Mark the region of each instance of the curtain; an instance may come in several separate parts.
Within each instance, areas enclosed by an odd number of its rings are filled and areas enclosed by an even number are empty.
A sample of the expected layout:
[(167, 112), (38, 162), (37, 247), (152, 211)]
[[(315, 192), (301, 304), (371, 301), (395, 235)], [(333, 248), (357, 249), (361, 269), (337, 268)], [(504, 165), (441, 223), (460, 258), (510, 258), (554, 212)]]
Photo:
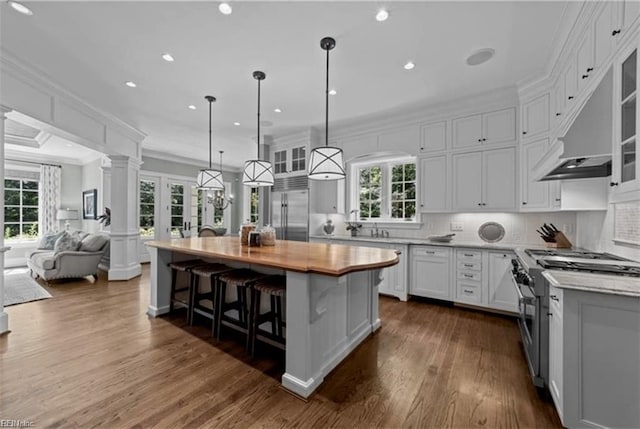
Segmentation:
[(60, 206), (61, 184), (61, 168), (57, 166), (45, 165), (41, 165), (40, 176), (39, 211), (39, 234), (42, 235), (47, 232), (58, 230), (57, 211)]

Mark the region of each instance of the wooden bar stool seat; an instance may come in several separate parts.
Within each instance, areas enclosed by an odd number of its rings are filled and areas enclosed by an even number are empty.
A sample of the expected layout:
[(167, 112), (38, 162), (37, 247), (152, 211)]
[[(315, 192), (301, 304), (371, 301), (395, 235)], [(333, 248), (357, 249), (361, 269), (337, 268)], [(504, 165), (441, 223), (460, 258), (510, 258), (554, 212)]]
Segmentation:
[[(205, 263), (202, 259), (196, 259), (195, 260), (179, 261), (172, 262), (167, 265), (171, 268), (171, 286), (169, 312), (173, 312), (174, 306), (176, 302), (187, 308), (187, 322), (191, 321), (191, 306), (193, 282), (193, 277), (191, 273), (192, 268)], [(189, 285), (185, 288), (177, 288), (177, 278), (178, 272), (185, 272), (189, 273)]]
[[(216, 338), (220, 339), (220, 332), (223, 325), (241, 332), (247, 336), (247, 341), (246, 346), (249, 348), (250, 337), (249, 332), (251, 326), (249, 318), (250, 314), (249, 308), (250, 290), (254, 283), (267, 276), (249, 269), (236, 269), (229, 272), (224, 273), (219, 276), (219, 287), (220, 291), (219, 302), (219, 311), (217, 311), (217, 329)], [(230, 302), (226, 302), (226, 298), (227, 286), (236, 288), (237, 297), (235, 301)], [(231, 310), (237, 310), (238, 314), (237, 319), (225, 313)]]
[[(286, 342), (284, 333), (284, 329), (286, 325), (283, 319), (283, 308), (282, 301), (286, 294), (286, 276), (278, 275), (274, 275), (262, 279), (256, 282), (253, 288), (252, 304), (251, 309), (252, 316), (251, 319), (252, 324), (250, 332), (251, 337), (249, 350), (252, 355), (255, 350), (255, 345), (256, 341), (261, 341), (283, 350), (285, 349)], [(260, 314), (261, 295), (264, 294), (270, 296), (270, 311)], [(261, 329), (259, 326), (266, 322), (271, 322), (271, 332)]]
[[(192, 297), (192, 310), (190, 323), (193, 324), (193, 314), (196, 313), (212, 320), (212, 336), (216, 337), (217, 329), (216, 320), (217, 322), (216, 312), (218, 308), (219, 296), (219, 278), (220, 274), (234, 270), (232, 268), (220, 263), (206, 263), (208, 264), (199, 265), (193, 268), (191, 272), (194, 277), (194, 285)], [(200, 277), (208, 278), (210, 282), (210, 291), (202, 293), (200, 290)]]

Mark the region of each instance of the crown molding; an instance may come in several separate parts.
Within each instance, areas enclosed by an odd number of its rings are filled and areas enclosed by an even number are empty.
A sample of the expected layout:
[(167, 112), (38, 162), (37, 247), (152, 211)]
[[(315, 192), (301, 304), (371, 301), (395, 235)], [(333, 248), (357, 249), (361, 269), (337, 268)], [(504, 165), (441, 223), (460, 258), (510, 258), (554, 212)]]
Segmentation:
[[(24, 152), (10, 148), (5, 148), (5, 159), (10, 158), (19, 161), (43, 163), (44, 164), (61, 164), (83, 166), (97, 159), (103, 155), (98, 154), (95, 156), (91, 156), (79, 159), (60, 156), (45, 155), (29, 152)], [(12, 161), (7, 161), (5, 162), (9, 163)]]

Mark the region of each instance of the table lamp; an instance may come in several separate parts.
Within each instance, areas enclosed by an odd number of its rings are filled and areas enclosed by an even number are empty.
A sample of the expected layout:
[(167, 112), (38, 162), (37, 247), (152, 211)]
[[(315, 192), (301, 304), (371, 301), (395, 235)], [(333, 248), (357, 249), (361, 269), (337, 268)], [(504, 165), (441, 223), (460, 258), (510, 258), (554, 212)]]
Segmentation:
[(68, 232), (70, 228), (70, 226), (69, 220), (75, 220), (79, 219), (78, 212), (78, 210), (74, 210), (70, 209), (66, 208), (68, 209), (59, 209), (57, 212), (57, 220), (61, 221), (65, 221), (65, 227)]

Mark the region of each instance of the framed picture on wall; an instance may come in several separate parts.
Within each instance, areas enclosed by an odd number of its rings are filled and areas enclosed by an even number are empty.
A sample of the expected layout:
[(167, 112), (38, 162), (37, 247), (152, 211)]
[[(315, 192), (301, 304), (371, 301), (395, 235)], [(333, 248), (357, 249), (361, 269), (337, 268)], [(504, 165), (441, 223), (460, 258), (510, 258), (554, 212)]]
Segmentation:
[(97, 219), (97, 189), (93, 189), (91, 190), (83, 191), (83, 219)]

